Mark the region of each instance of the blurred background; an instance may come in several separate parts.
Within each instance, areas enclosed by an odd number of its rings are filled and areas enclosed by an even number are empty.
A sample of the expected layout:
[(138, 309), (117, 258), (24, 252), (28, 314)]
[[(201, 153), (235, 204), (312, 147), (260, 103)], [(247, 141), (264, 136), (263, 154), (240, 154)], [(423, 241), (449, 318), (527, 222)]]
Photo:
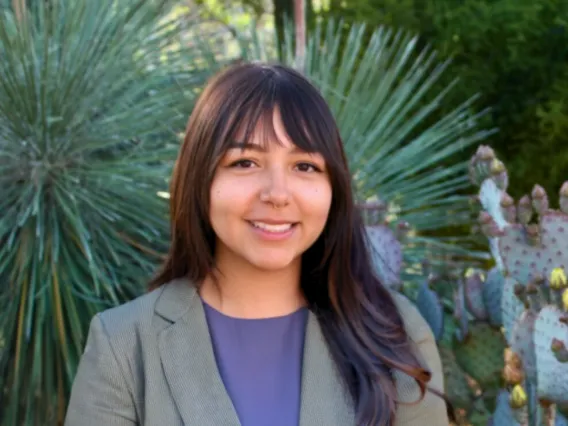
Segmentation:
[(568, 293), (565, 271), (568, 255), (568, 3), (562, 0), (117, 0), (0, 0), (0, 425), (62, 425), (68, 396), (93, 314), (141, 295), (168, 248), (168, 182), (188, 117), (205, 81), (228, 63), (253, 60), (278, 61), (299, 69), (319, 88), (335, 114), (349, 158), (357, 200), (364, 213), (377, 274), (387, 286), (412, 298), (430, 325), (438, 343), (446, 374), (446, 392), (458, 411), (458, 425), (533, 426), (568, 425)]

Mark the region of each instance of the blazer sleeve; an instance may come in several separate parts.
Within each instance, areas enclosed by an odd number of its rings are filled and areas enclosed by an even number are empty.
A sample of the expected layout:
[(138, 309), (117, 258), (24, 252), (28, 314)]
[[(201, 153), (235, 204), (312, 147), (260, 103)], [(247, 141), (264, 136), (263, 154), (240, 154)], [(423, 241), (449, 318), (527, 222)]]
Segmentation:
[(131, 392), (129, 392), (124, 375), (116, 359), (99, 315), (96, 315), (91, 321), (86, 345), (73, 384), (64, 426), (133, 426), (138, 425), (135, 409)]
[[(395, 426), (446, 426), (450, 425), (444, 399), (426, 389), (424, 397), (420, 402), (414, 403), (420, 399), (420, 390), (415, 380), (406, 374), (395, 370), (394, 375), (397, 388), (399, 403), (397, 411)], [(405, 296), (395, 293), (394, 298), (405, 325), (406, 332), (415, 348), (416, 354), (421, 364), (433, 374), (428, 386), (444, 394), (444, 379), (440, 355), (432, 332), (429, 326), (417, 309)]]

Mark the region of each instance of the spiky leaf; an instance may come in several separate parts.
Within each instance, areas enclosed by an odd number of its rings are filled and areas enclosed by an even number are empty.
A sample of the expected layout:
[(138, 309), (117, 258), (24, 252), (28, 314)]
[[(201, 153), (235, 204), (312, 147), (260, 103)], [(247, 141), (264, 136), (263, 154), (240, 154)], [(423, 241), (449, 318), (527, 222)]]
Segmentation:
[[(170, 165), (177, 153), (177, 132), (182, 131), (190, 107), (200, 64), (180, 49), (181, 23), (168, 17), (171, 1), (64, 0), (23, 2), (33, 6), (18, 20), (9, 9), (0, 14), (0, 219), (0, 328), (5, 345), (0, 357), (0, 387), (4, 392), (1, 404), (1, 425), (61, 425), (66, 402), (91, 317), (98, 311), (138, 296), (167, 246), (167, 203), (157, 192), (166, 191)], [(192, 62), (195, 75), (183, 70)], [(191, 21), (183, 19), (185, 28), (191, 28)]]

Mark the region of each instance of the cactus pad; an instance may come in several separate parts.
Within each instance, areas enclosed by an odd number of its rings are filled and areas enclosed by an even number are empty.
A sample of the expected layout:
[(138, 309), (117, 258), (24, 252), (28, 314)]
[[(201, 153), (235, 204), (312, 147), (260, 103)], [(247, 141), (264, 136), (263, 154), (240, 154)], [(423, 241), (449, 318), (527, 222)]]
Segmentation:
[(492, 426), (521, 426), (521, 424), (514, 418), (513, 413), (513, 409), (510, 407), (509, 402), (510, 395), (508, 391), (503, 390), (498, 393), (496, 408), (494, 413), (489, 424)]
[(416, 301), (416, 305), (422, 315), (429, 325), (435, 337), (436, 341), (438, 341), (442, 338), (444, 330), (444, 317), (443, 308), (439, 299), (436, 293), (430, 289), (427, 283), (422, 283), (419, 289)]
[(397, 289), (401, 283), (400, 275), (402, 266), (402, 251), (401, 244), (397, 239), (393, 231), (387, 225), (379, 225), (375, 226), (368, 226), (366, 227), (370, 244), (370, 249), (371, 257), (376, 273), (382, 284), (392, 289)]
[(505, 278), (499, 268), (494, 267), (487, 274), (483, 288), (483, 298), (489, 318), (489, 322), (494, 326), (502, 326), (502, 307), (501, 305), (503, 289)]
[(451, 347), (453, 343), (456, 338), (456, 331), (458, 326), (452, 315), (444, 315), (444, 324), (443, 335), (440, 341), (438, 342), (440, 346), (446, 346)]
[(454, 316), (457, 320), (459, 324), (459, 328), (456, 329), (456, 337), (459, 342), (463, 342), (469, 334), (469, 323), (468, 312), (466, 307), (465, 296), (465, 287), (463, 281), (460, 280), (458, 283), (458, 287), (454, 291)]
[(501, 372), (504, 366), (504, 361), (503, 352), (505, 348), (505, 343), (501, 333), (490, 326), (486, 323), (477, 323), (472, 325), (470, 334), (463, 343), (456, 343), (454, 346), (454, 352), (458, 363), (466, 373), (473, 377), (483, 389), (487, 386), (494, 387), (500, 384), (501, 376)]
[(482, 274), (478, 272), (476, 272), (466, 278), (465, 285), (465, 303), (470, 313), (478, 320), (486, 320), (488, 316), (487, 310), (484, 302), (483, 295), (484, 280)]
[(566, 346), (568, 346), (568, 326), (559, 320), (565, 315), (557, 306), (550, 305), (541, 309), (535, 322), (534, 338), (537, 367), (538, 396), (559, 403), (568, 403), (568, 363), (562, 363), (557, 360), (551, 348), (552, 340), (557, 339), (563, 341)]
[(503, 286), (502, 301), (502, 318), (505, 337), (507, 342), (511, 345), (513, 328), (515, 324), (525, 309), (523, 304), (514, 293), (514, 288), (518, 281), (511, 277), (507, 277)]
[(456, 408), (469, 409), (473, 401), (474, 397), (473, 390), (469, 385), (464, 372), (457, 363), (454, 355), (449, 348), (443, 346), (439, 347), (445, 380), (445, 391), (448, 398)]
[(568, 421), (564, 416), (557, 412), (555, 422), (555, 426), (568, 426)]
[(537, 313), (531, 310), (525, 310), (513, 327), (511, 339), (511, 349), (520, 356), (523, 365), (523, 369), (528, 380), (534, 383), (536, 382), (536, 359), (534, 342), (533, 338), (535, 322), (537, 318)]
[(499, 250), (505, 267), (509, 274), (521, 283), (526, 284), (538, 274), (549, 276), (552, 270), (557, 267), (563, 267), (568, 268), (568, 215), (557, 211), (550, 211), (540, 217), (540, 231), (541, 243), (536, 246), (531, 246), (528, 242), (526, 228), (519, 224), (510, 225), (503, 230), (504, 234), (499, 240)]

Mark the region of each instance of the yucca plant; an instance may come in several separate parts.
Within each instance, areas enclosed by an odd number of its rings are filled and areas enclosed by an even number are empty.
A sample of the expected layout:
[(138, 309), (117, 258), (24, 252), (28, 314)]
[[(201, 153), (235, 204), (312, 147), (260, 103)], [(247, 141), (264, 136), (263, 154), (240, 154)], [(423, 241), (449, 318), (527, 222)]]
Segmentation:
[[(287, 27), (283, 42), (283, 63), (298, 67), (318, 86), (334, 112), (344, 140), (360, 204), (375, 202), (383, 211), (373, 221), (385, 219), (411, 225), (404, 249), (403, 281), (419, 283), (422, 261), (429, 259), (431, 268), (444, 264), (447, 259), (488, 259), (487, 252), (477, 252), (469, 236), (427, 237), (426, 233), (469, 224), (473, 221), (469, 197), (464, 189), (472, 187), (467, 177), (467, 162), (446, 165), (454, 153), (469, 149), (494, 131), (480, 128), (478, 120), (486, 111), (474, 112), (475, 98), (469, 99), (449, 114), (439, 119), (434, 119), (452, 85), (440, 94), (431, 89), (447, 67), (449, 60), (440, 60), (430, 48), (418, 49), (418, 36), (386, 28), (377, 28), (365, 43), (365, 25), (352, 25), (347, 31), (342, 23), (329, 20), (318, 25), (307, 39), (305, 51), (296, 48), (293, 27)], [(246, 60), (276, 60), (275, 42), (256, 29), (239, 39), (240, 56)], [(389, 269), (388, 246), (377, 244), (378, 269)], [(298, 52), (304, 56), (298, 59)]]
[[(205, 55), (190, 54), (200, 51), (195, 45), (186, 48), (191, 39), (182, 39), (194, 25), (178, 16), (170, 0), (41, 0), (21, 2), (18, 14), (10, 7), (0, 11), (0, 383), (0, 423), (4, 425), (61, 425), (68, 395), (92, 316), (98, 311), (138, 296), (167, 246), (167, 202), (157, 194), (167, 190), (169, 168), (177, 152), (179, 132), (183, 130), (196, 88), (212, 70)], [(215, 53), (209, 44), (207, 54)]]

